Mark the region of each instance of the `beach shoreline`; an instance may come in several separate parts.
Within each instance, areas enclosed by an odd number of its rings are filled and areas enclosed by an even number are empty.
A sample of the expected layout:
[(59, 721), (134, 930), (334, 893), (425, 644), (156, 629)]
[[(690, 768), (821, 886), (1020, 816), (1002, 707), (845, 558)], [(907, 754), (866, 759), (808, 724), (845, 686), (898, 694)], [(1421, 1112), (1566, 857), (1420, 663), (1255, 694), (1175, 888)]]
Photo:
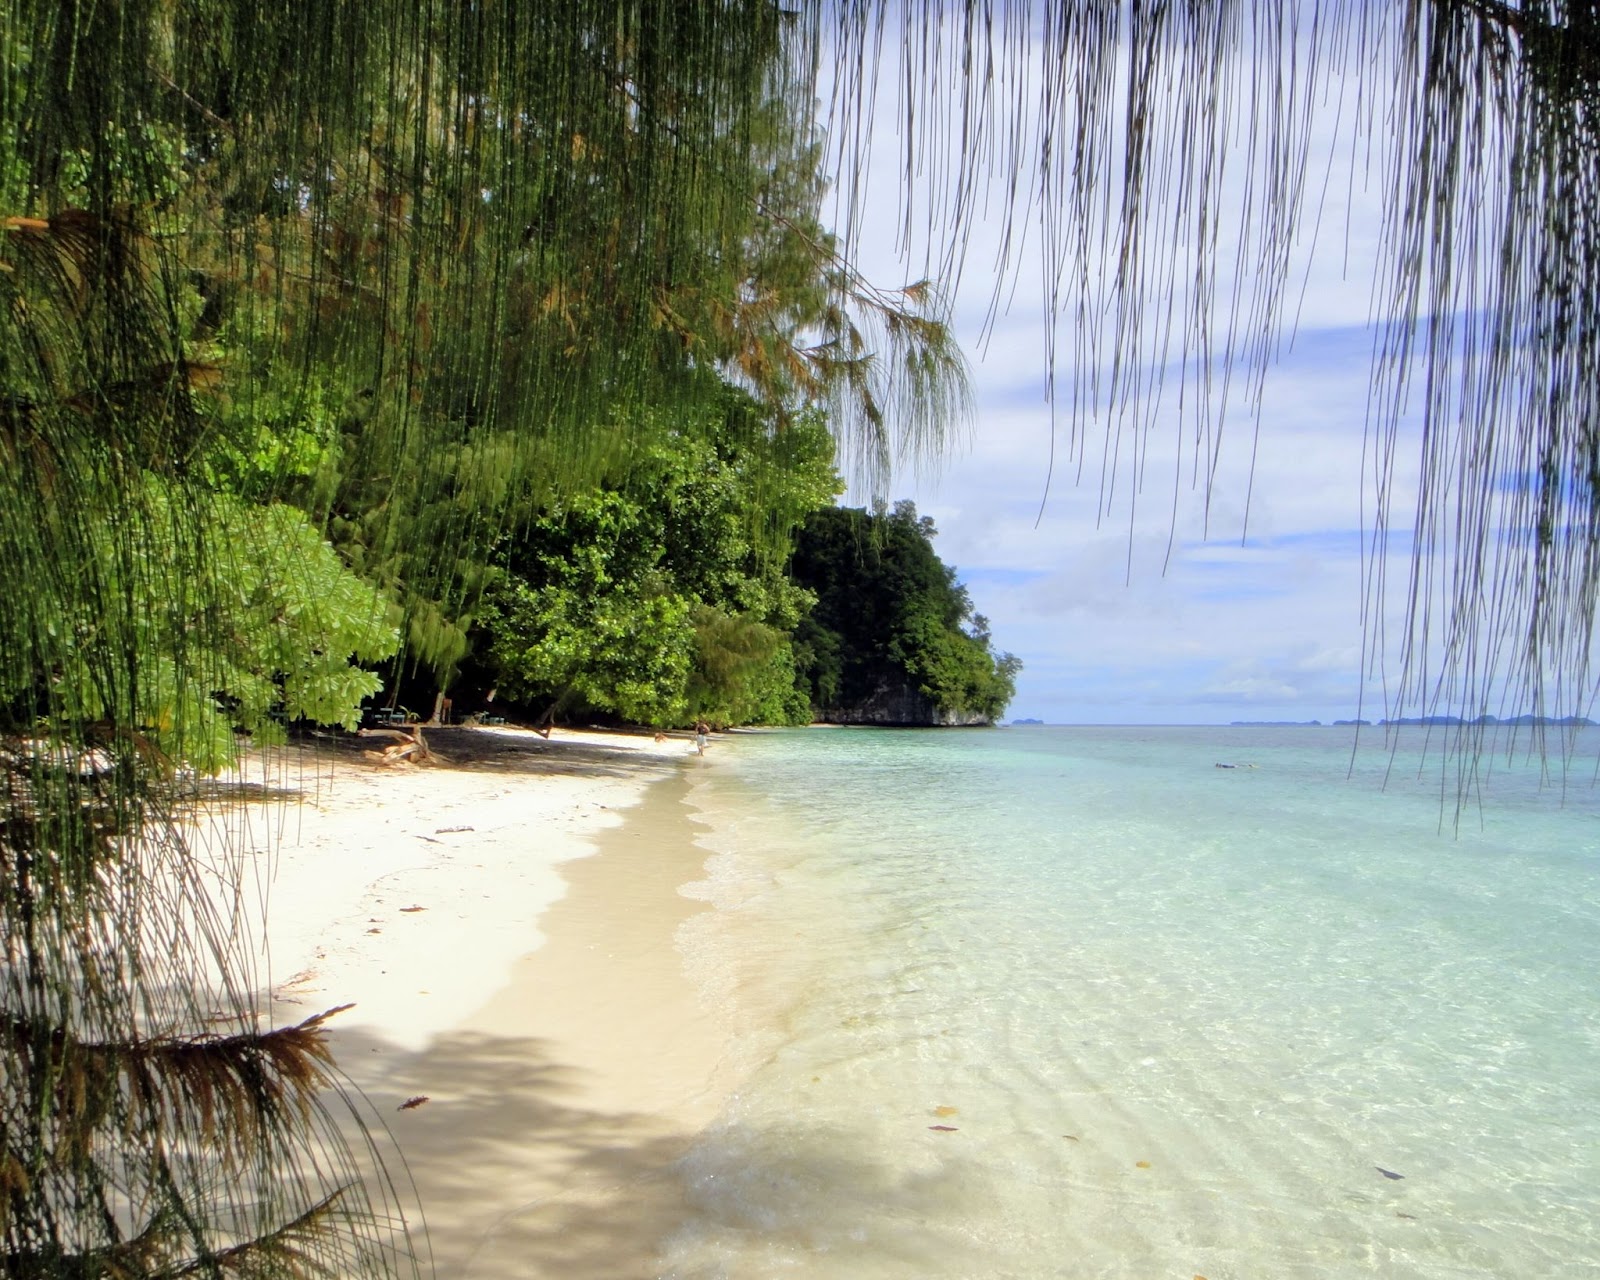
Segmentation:
[(339, 1005), (353, 1006), (329, 1022), (329, 1040), (339, 1068), (389, 1132), (391, 1173), (415, 1185), (437, 1274), (479, 1280), (515, 1275), (611, 1276), (652, 1274), (660, 1241), (682, 1220), (683, 1192), (672, 1165), (722, 1106), (729, 1031), (686, 976), (676, 938), (683, 922), (710, 908), (678, 891), (700, 877), (705, 860), (686, 806), (691, 770), (703, 766), (691, 738), (558, 730), (547, 740), (526, 731), (478, 728), (427, 732), (440, 765), (384, 767), (353, 751), (248, 762), (241, 775), (272, 801), (225, 807), (221, 820), (244, 823), (243, 841), (272, 865), (258, 873), (263, 950), (257, 981), (271, 993), (271, 1022), (285, 1026)]

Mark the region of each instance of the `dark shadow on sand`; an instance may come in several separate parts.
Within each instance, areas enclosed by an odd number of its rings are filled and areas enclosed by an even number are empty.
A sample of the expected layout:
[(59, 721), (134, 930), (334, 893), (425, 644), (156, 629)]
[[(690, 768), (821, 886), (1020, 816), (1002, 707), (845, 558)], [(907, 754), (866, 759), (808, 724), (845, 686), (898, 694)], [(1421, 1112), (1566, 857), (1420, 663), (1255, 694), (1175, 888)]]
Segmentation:
[[(512, 775), (595, 777), (634, 777), (642, 771), (665, 775), (679, 763), (674, 758), (643, 754), (627, 746), (610, 747), (567, 739), (558, 728), (548, 740), (530, 730), (512, 735), (466, 726), (422, 726), (429, 749), (443, 759), (424, 767), (452, 769)], [(317, 744), (341, 762), (363, 767), (385, 768), (371, 757), (382, 740), (351, 735), (318, 736)], [(618, 737), (636, 737), (642, 730), (618, 731)], [(683, 739), (684, 757), (691, 753), (692, 740)], [(614, 731), (583, 729), (586, 736)]]
[[(686, 1258), (669, 1273), (678, 1280), (725, 1277), (717, 1243), (766, 1252), (797, 1274), (851, 1275), (852, 1256), (874, 1274), (989, 1274), (993, 1259), (976, 1241), (940, 1222), (951, 1205), (979, 1195), (950, 1136), (934, 1137), (920, 1124), (907, 1130), (907, 1143), (944, 1142), (935, 1162), (914, 1174), (897, 1161), (864, 1158), (850, 1135), (808, 1125), (802, 1115), (774, 1131), (723, 1122), (701, 1132), (669, 1128), (660, 1116), (595, 1111), (582, 1104), (579, 1074), (552, 1058), (545, 1040), (459, 1032), (439, 1038), (425, 1051), (411, 1054), (358, 1033), (337, 1035), (338, 1060), (356, 1077), (382, 1080), (368, 1092), (404, 1158), (389, 1155), (396, 1173), (408, 1168), (419, 1195), (440, 1280), (613, 1280), (664, 1275), (659, 1249), (677, 1231), (714, 1242), (702, 1258)], [(414, 1096), (430, 1099), (408, 1111), (397, 1108)]]
[[(673, 1163), (686, 1149), (694, 1134), (667, 1130), (661, 1117), (598, 1111), (583, 1106), (576, 1071), (553, 1060), (545, 1040), (456, 1033), (439, 1038), (425, 1051), (411, 1054), (357, 1032), (336, 1035), (338, 1062), (358, 1081), (370, 1081), (366, 1096), (388, 1128), (419, 1195), (440, 1280), (496, 1280), (511, 1276), (611, 1280), (622, 1275), (647, 1275), (655, 1246), (682, 1218), (682, 1200)], [(415, 1096), (430, 1100), (407, 1111), (398, 1108)], [(394, 1174), (402, 1173), (402, 1161), (386, 1150)]]

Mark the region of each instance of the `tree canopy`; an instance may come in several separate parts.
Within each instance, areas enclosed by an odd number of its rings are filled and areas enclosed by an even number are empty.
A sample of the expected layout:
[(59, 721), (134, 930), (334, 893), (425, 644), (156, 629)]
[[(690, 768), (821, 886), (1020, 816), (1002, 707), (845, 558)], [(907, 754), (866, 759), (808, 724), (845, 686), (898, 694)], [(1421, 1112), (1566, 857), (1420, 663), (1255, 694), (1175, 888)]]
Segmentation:
[(639, 724), (666, 725), (701, 717), (717, 723), (792, 723), (807, 720), (809, 708), (796, 691), (789, 637), (811, 600), (785, 573), (794, 532), (811, 511), (832, 501), (837, 491), (833, 443), (817, 415), (798, 418), (776, 431), (758, 405), (740, 390), (723, 388), (698, 416), (680, 416), (636, 449), (624, 470), (554, 505), (505, 542), (503, 579), (491, 594), (487, 616), (489, 677), (501, 690), (547, 718), (562, 712), (602, 711)]

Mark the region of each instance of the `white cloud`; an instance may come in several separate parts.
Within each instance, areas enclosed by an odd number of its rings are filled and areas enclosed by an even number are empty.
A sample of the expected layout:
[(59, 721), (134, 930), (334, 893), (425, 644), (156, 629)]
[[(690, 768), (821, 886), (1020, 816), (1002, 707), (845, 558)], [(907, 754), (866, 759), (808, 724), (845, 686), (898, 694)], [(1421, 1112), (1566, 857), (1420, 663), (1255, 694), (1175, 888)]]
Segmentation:
[(1238, 677), (1210, 684), (1195, 693), (1195, 700), (1200, 702), (1241, 703), (1267, 703), (1277, 705), (1298, 700), (1300, 693), (1295, 687), (1267, 677)]

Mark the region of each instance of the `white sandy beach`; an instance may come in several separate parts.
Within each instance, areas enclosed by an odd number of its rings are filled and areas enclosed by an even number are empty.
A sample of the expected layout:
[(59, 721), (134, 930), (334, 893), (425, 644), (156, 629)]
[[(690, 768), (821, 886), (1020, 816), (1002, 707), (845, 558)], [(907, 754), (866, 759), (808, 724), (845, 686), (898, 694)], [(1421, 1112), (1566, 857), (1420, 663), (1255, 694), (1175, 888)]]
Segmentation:
[(246, 764), (257, 800), (223, 810), (257, 852), (250, 916), (266, 919), (261, 984), (272, 992), (272, 1017), (280, 1026), (349, 1003), (330, 1026), (337, 1061), (393, 1133), (421, 1200), (437, 1274), (448, 1278), (651, 1276), (656, 1245), (678, 1220), (681, 1196), (670, 1165), (719, 1107), (726, 1036), (686, 977), (673, 935), (701, 906), (676, 891), (699, 876), (704, 854), (693, 844), (681, 770), (703, 766), (688, 738), (558, 730), (548, 741), (524, 730), (478, 728), (427, 731), (439, 765), (383, 767), (356, 751), (291, 753)]

